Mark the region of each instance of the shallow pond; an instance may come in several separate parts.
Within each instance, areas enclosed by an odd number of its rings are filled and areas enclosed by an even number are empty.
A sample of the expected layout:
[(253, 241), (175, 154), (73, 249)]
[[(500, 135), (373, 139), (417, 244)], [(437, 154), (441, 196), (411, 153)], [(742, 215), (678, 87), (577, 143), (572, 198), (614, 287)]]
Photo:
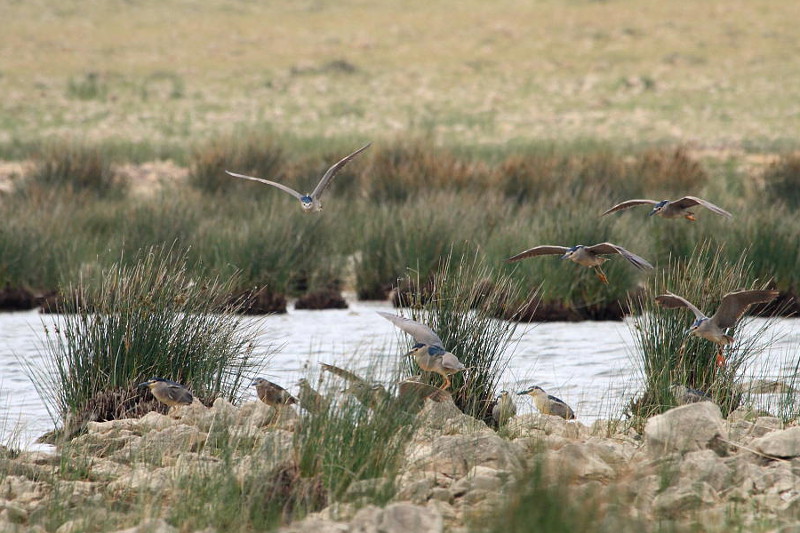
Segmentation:
[[(629, 325), (625, 322), (595, 322), (520, 324), (515, 342), (508, 351), (509, 361), (500, 386), (514, 392), (535, 383), (569, 403), (585, 424), (599, 418), (619, 417), (625, 405), (640, 388), (640, 376), (635, 363), (635, 349)], [(266, 363), (262, 375), (294, 391), (297, 378), (318, 374), (318, 362), (328, 362), (354, 370), (365, 370), (376, 357), (386, 357), (385, 353), (400, 353), (401, 334), (394, 326), (379, 316), (376, 311), (395, 312), (388, 303), (351, 302), (349, 310), (305, 311), (289, 310), (289, 314), (245, 319), (245, 323), (255, 327), (258, 335), (255, 353)], [(10, 430), (18, 427), (23, 443), (28, 443), (54, 426), (44, 404), (27, 375), (22, 360), (36, 364), (43, 359), (43, 339), (45, 327), (53, 323), (53, 317), (30, 311), (0, 314), (0, 442), (4, 442)], [(800, 319), (779, 319), (769, 330), (776, 338), (767, 351), (755, 357), (743, 380), (769, 377), (787, 380), (794, 370), (800, 344)], [(520, 413), (534, 409), (528, 397), (515, 397)], [(751, 319), (750, 327), (758, 327), (764, 319)], [(249, 390), (245, 399), (254, 397)]]

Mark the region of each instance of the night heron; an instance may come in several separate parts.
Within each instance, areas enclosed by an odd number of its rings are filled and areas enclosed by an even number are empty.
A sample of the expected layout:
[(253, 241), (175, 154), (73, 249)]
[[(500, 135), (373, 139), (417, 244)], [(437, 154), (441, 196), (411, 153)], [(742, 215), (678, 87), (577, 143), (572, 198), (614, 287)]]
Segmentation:
[(259, 399), (266, 404), (275, 407), (280, 407), (297, 403), (297, 399), (281, 386), (260, 377), (254, 380), (251, 385), (256, 387), (256, 391)]
[(147, 387), (155, 398), (159, 401), (171, 407), (179, 405), (188, 405), (193, 403), (193, 396), (186, 387), (176, 382), (167, 379), (154, 377), (145, 382), (139, 384), (138, 387)]
[(573, 410), (563, 401), (555, 396), (549, 395), (539, 386), (532, 386), (527, 389), (518, 393), (518, 395), (527, 395), (531, 396), (536, 407), (542, 414), (559, 416), (567, 420), (576, 418)]
[(326, 411), (330, 404), (330, 399), (325, 397), (312, 387), (305, 378), (301, 378), (298, 382), (299, 391), (297, 397), (300, 406), (307, 411), (311, 413), (317, 413)]
[(240, 174), (232, 172), (226, 170), (225, 172), (234, 177), (255, 181), (276, 187), (298, 199), (304, 212), (318, 212), (322, 210), (322, 205), (320, 199), (324, 192), (330, 184), (334, 177), (349, 161), (369, 147), (371, 142), (340, 160), (328, 169), (312, 192), (304, 195), (285, 185), (280, 183), (264, 179)]
[(445, 350), (442, 341), (431, 328), (418, 322), (389, 313), (378, 312), (379, 315), (390, 321), (396, 326), (412, 336), (416, 343), (405, 356), (413, 356), (419, 367), (424, 371), (438, 373), (445, 379), (441, 389), (447, 389), (451, 384), (450, 375), (463, 371), (466, 367), (458, 359), (455, 355)]
[(674, 397), (677, 404), (682, 405), (704, 401), (712, 401), (711, 396), (706, 392), (679, 384), (672, 384), (669, 388)]
[(658, 201), (646, 199), (633, 199), (618, 204), (601, 214), (602, 216), (632, 207), (640, 205), (649, 205), (654, 206), (648, 216), (657, 215), (668, 219), (681, 218), (685, 218), (691, 221), (695, 221), (694, 213), (688, 209), (695, 206), (700, 206), (709, 210), (713, 213), (728, 218), (733, 218), (730, 213), (712, 203), (697, 197), (691, 196), (683, 196), (685, 197), (672, 201), (666, 200)]
[(656, 296), (655, 301), (666, 308), (686, 308), (692, 311), (696, 318), (686, 333), (708, 340), (720, 346), (716, 355), (716, 360), (718, 367), (724, 365), (725, 361), (723, 354), (724, 347), (734, 342), (734, 338), (724, 332), (729, 328), (733, 328), (738, 320), (752, 304), (769, 302), (776, 298), (780, 292), (773, 290), (741, 290), (728, 293), (723, 296), (715, 314), (708, 317), (685, 298), (669, 293)]
[(398, 401), (403, 404), (406, 408), (421, 408), (425, 400), (429, 399), (438, 403), (452, 401), (452, 397), (449, 392), (425, 383), (421, 381), (422, 375), (417, 375), (403, 380), (398, 383)]
[(382, 384), (373, 381), (369, 381), (348, 370), (329, 364), (321, 363), (322, 369), (346, 380), (349, 385), (343, 392), (351, 395), (362, 404), (373, 409), (391, 400), (391, 395)]
[(499, 428), (503, 426), (508, 422), (508, 420), (516, 414), (517, 409), (512, 397), (507, 390), (503, 390), (494, 400), (491, 405), (491, 414), (492, 418)]
[(607, 278), (600, 266), (609, 259), (602, 255), (620, 254), (639, 270), (652, 269), (652, 265), (644, 259), (613, 243), (605, 242), (590, 246), (578, 245), (569, 248), (564, 246), (542, 245), (531, 248), (507, 259), (506, 262), (516, 262), (530, 257), (546, 255), (561, 255), (561, 259), (568, 259), (580, 265), (594, 269), (601, 282), (608, 283)]

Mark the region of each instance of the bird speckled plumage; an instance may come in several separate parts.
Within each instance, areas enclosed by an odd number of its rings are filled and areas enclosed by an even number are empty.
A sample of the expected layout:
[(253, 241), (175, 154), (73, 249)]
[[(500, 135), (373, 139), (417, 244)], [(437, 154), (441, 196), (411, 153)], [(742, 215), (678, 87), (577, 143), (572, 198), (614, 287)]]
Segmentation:
[(730, 213), (712, 203), (700, 198), (692, 196), (683, 196), (685, 197), (672, 201), (666, 200), (658, 201), (646, 199), (634, 199), (622, 202), (612, 207), (600, 215), (602, 216), (632, 207), (642, 205), (649, 205), (654, 206), (648, 216), (657, 215), (667, 219), (684, 218), (691, 221), (695, 221), (694, 214), (689, 208), (696, 206), (704, 207), (713, 213), (728, 218), (733, 218)]
[(444, 349), (443, 343), (439, 337), (430, 327), (415, 321), (389, 313), (378, 312), (379, 315), (390, 321), (399, 328), (412, 336), (416, 343), (406, 355), (414, 358), (420, 368), (425, 371), (438, 373), (445, 379), (441, 389), (447, 389), (451, 383), (449, 376), (467, 369), (464, 364), (452, 353)]
[(562, 400), (554, 396), (548, 394), (540, 387), (536, 386), (532, 386), (525, 390), (518, 392), (518, 395), (528, 395), (532, 397), (534, 404), (542, 414), (558, 416), (568, 420), (576, 418), (573, 410)]
[(321, 196), (328, 187), (336, 174), (351, 160), (369, 147), (371, 143), (368, 144), (343, 158), (333, 165), (328, 169), (312, 192), (304, 195), (285, 185), (280, 183), (264, 179), (231, 172), (226, 170), (225, 172), (234, 177), (258, 182), (278, 188), (298, 199), (304, 212), (318, 212), (322, 210)]
[(279, 385), (260, 377), (255, 379), (251, 385), (256, 387), (256, 391), (259, 399), (266, 404), (274, 407), (278, 407), (297, 403), (297, 399), (293, 396), (285, 389)]
[(299, 391), (297, 397), (300, 406), (307, 411), (311, 413), (318, 413), (326, 411), (330, 404), (330, 399), (325, 397), (311, 386), (306, 378), (301, 378), (298, 382)]
[(138, 387), (147, 387), (155, 398), (159, 401), (171, 407), (179, 405), (188, 405), (192, 403), (194, 398), (187, 388), (176, 382), (167, 379), (154, 377), (147, 381), (139, 384)]
[(616, 254), (620, 255), (639, 270), (652, 269), (653, 267), (648, 261), (618, 245), (608, 242), (603, 242), (592, 246), (576, 245), (571, 247), (551, 245), (541, 245), (526, 250), (507, 259), (506, 262), (516, 262), (531, 257), (546, 255), (561, 255), (561, 259), (568, 259), (582, 266), (595, 269), (597, 276), (603, 283), (609, 283), (600, 266), (609, 259), (602, 256)]
[(704, 401), (712, 401), (711, 396), (706, 392), (679, 384), (672, 384), (669, 388), (678, 405), (684, 405)]

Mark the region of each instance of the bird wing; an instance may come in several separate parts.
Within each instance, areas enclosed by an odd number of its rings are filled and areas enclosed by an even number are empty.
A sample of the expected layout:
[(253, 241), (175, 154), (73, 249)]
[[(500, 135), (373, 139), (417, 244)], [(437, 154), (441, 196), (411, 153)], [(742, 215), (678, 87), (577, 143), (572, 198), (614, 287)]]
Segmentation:
[(605, 242), (586, 247), (586, 250), (595, 254), (620, 254), (627, 260), (637, 268), (641, 270), (648, 269), (652, 269), (653, 267), (648, 261), (641, 257), (628, 251), (620, 246), (607, 242)]
[(705, 315), (694, 305), (684, 298), (671, 293), (655, 296), (656, 302), (668, 309), (684, 307), (687, 308), (693, 312), (696, 318), (705, 318)]
[(744, 313), (751, 304), (769, 302), (778, 296), (778, 291), (774, 290), (745, 290), (728, 293), (724, 295), (716, 312), (711, 318), (720, 328), (727, 328), (734, 327), (736, 322)]
[(396, 326), (412, 336), (417, 343), (426, 344), (443, 348), (443, 343), (437, 334), (429, 327), (425, 325), (407, 318), (384, 312), (378, 312), (379, 315), (390, 321)]
[(322, 369), (332, 373), (343, 378), (348, 381), (354, 383), (366, 383), (366, 380), (355, 374), (349, 371), (336, 366), (324, 363), (321, 364)]
[(686, 196), (672, 203), (677, 205), (682, 208), (686, 208), (699, 205), (711, 211), (716, 214), (729, 218), (733, 218), (733, 215), (727, 211), (719, 207), (712, 203), (700, 198), (692, 196)]
[(167, 396), (174, 401), (178, 402), (193, 403), (193, 397), (191, 393), (183, 386), (179, 384), (175, 383), (168, 383), (166, 389), (167, 387)]
[(618, 211), (632, 207), (640, 205), (654, 205), (658, 203), (657, 201), (646, 199), (634, 199), (626, 201), (617, 204), (601, 214), (602, 216)]
[(448, 392), (427, 384), (411, 380), (404, 380), (399, 383), (398, 390), (398, 396), (403, 399), (409, 398), (430, 399), (436, 402), (442, 402), (451, 398), (451, 394)]
[(239, 178), (255, 181), (276, 187), (284, 191), (293, 196), (299, 200), (302, 199), (303, 195), (291, 188), (283, 184), (260, 178), (253, 177), (235, 173), (225, 170), (228, 175)]
[(329, 185), (335, 175), (351, 160), (356, 156), (369, 147), (372, 143), (369, 143), (343, 158), (329, 168), (325, 173), (313, 191), (310, 196), (315, 199), (319, 199), (319, 198)]
[(569, 247), (549, 245), (541, 245), (529, 249), (507, 259), (506, 262), (515, 262), (529, 257), (545, 255), (554, 255), (566, 253), (569, 249)]

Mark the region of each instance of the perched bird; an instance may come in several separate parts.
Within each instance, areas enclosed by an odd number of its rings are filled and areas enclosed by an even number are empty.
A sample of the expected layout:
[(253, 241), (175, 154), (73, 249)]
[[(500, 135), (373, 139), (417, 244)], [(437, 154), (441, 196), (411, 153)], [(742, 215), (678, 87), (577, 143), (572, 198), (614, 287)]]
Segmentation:
[(651, 264), (643, 258), (628, 251), (620, 246), (606, 242), (591, 246), (577, 245), (570, 248), (562, 246), (542, 245), (531, 248), (507, 259), (506, 262), (515, 262), (530, 257), (545, 255), (561, 255), (561, 259), (568, 259), (582, 266), (593, 268), (601, 282), (609, 283), (600, 266), (609, 259), (601, 255), (617, 254), (621, 255), (639, 270), (653, 269)]
[(232, 172), (226, 170), (225, 172), (234, 177), (255, 181), (276, 187), (293, 196), (298, 199), (304, 212), (317, 212), (322, 210), (322, 205), (320, 199), (322, 195), (331, 182), (334, 177), (346, 164), (356, 156), (369, 147), (371, 142), (340, 160), (328, 169), (312, 192), (304, 195), (283, 184), (268, 180), (244, 175)]
[(490, 408), (492, 418), (498, 427), (504, 426), (508, 421), (512, 417), (516, 414), (517, 409), (512, 397), (507, 390), (503, 390), (494, 400), (491, 405)]
[(382, 384), (369, 381), (352, 372), (330, 364), (321, 363), (322, 369), (345, 379), (349, 384), (348, 388), (343, 391), (355, 397), (362, 404), (373, 409), (391, 400), (391, 395)]
[(521, 395), (527, 395), (531, 396), (536, 407), (542, 414), (559, 416), (567, 420), (576, 418), (574, 412), (567, 404), (557, 397), (548, 394), (540, 387), (536, 386), (532, 386), (527, 389), (516, 394)]
[(454, 354), (445, 350), (442, 341), (434, 331), (427, 326), (412, 320), (389, 313), (378, 312), (378, 314), (390, 321), (396, 326), (412, 336), (416, 343), (405, 356), (413, 356), (419, 367), (425, 371), (438, 373), (445, 379), (441, 389), (447, 389), (451, 384), (450, 375), (460, 372), (467, 369)]
[(154, 377), (145, 382), (139, 384), (138, 387), (147, 387), (155, 398), (159, 401), (171, 407), (179, 405), (188, 405), (193, 403), (193, 396), (186, 387), (176, 382), (167, 379)]
[(733, 328), (738, 320), (752, 304), (769, 302), (778, 296), (779, 292), (775, 290), (741, 290), (728, 293), (723, 296), (715, 314), (710, 317), (705, 316), (698, 308), (685, 299), (672, 293), (668, 293), (656, 296), (655, 301), (666, 308), (679, 308), (684, 307), (692, 311), (696, 318), (686, 333), (708, 340), (720, 346), (716, 355), (717, 366), (725, 365), (723, 354), (724, 347), (734, 342), (734, 338), (724, 332), (729, 328)]
[(706, 392), (679, 384), (672, 384), (669, 388), (675, 399), (678, 405), (685, 405), (691, 403), (695, 403), (703, 401), (712, 401), (711, 396)]
[(733, 218), (730, 213), (712, 203), (697, 197), (691, 196), (684, 196), (684, 197), (674, 201), (665, 200), (657, 201), (646, 199), (633, 199), (618, 204), (601, 214), (602, 216), (632, 207), (640, 205), (652, 205), (653, 207), (648, 216), (657, 215), (669, 219), (679, 218), (683, 217), (690, 221), (695, 221), (694, 213), (688, 209), (695, 206), (700, 206), (709, 210), (715, 214), (729, 218)]
[(266, 404), (274, 407), (278, 407), (297, 403), (297, 399), (281, 386), (260, 377), (254, 380), (251, 385), (256, 387), (256, 391), (259, 399)]
[(311, 413), (317, 413), (326, 411), (330, 404), (330, 399), (325, 397), (312, 387), (305, 378), (301, 378), (298, 382), (299, 390), (297, 397), (302, 408)]

